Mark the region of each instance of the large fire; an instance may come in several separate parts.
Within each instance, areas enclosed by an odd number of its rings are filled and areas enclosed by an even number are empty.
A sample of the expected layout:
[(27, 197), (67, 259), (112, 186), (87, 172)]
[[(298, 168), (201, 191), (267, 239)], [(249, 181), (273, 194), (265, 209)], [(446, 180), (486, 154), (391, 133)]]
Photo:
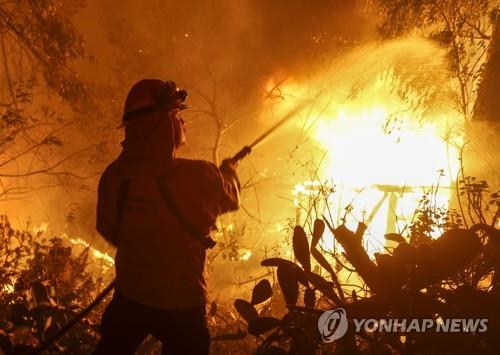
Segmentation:
[[(310, 180), (298, 182), (294, 190), (297, 213), (296, 222), (300, 224), (310, 223), (311, 218), (324, 216), (330, 219), (337, 225), (344, 222), (354, 230), (358, 222), (364, 222), (368, 227), (365, 237), (365, 246), (370, 254), (386, 250), (388, 245), (383, 234), (401, 232), (409, 223), (423, 194), (431, 192), (436, 206), (447, 207), (454, 188), (459, 168), (459, 152), (463, 137), (459, 124), (459, 114), (448, 107), (424, 111), (394, 89), (394, 77), (386, 73), (367, 80), (355, 94), (335, 100), (334, 95), (320, 95), (313, 108), (303, 113), (304, 119), (300, 124), (301, 129), (318, 148), (315, 159), (318, 168)], [(286, 98), (297, 98), (310, 89), (310, 85), (290, 84), (280, 88), (284, 99), (281, 110), (289, 109), (292, 105)], [(325, 248), (332, 248), (334, 241), (332, 235), (324, 241)]]
[(459, 167), (458, 152), (456, 147), (447, 142), (440, 136), (439, 127), (434, 123), (418, 124), (409, 117), (401, 117), (402, 123), (397, 132), (387, 132), (386, 125), (391, 116), (391, 108), (379, 106), (365, 108), (340, 110), (336, 116), (323, 118), (318, 124), (313, 136), (326, 153), (316, 183), (304, 183), (297, 185), (295, 190), (297, 207), (304, 202), (304, 195), (313, 194), (328, 185), (332, 190), (326, 198), (329, 208), (328, 212), (337, 224), (344, 220), (350, 228), (354, 229), (358, 221), (368, 224), (366, 246), (369, 252), (381, 251), (386, 245), (383, 237), (385, 233), (399, 232), (408, 224), (424, 193), (438, 189), (433, 198), (438, 206), (447, 207), (450, 196)]

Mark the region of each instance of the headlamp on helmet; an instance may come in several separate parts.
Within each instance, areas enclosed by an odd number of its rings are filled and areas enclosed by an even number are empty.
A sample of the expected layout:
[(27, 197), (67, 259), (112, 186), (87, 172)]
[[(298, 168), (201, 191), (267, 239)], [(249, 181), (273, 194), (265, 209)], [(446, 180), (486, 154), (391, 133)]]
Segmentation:
[[(173, 109), (183, 110), (190, 107), (184, 103), (188, 95), (186, 90), (179, 89), (174, 81), (169, 81), (163, 82), (159, 80), (145, 79), (136, 84), (132, 89), (131, 92), (142, 83), (151, 83), (158, 87), (153, 91), (152, 96), (148, 101), (153, 103), (130, 110), (126, 109), (123, 118), (123, 123), (127, 122), (143, 115), (155, 112), (175, 110)], [(143, 89), (137, 91), (144, 93)]]

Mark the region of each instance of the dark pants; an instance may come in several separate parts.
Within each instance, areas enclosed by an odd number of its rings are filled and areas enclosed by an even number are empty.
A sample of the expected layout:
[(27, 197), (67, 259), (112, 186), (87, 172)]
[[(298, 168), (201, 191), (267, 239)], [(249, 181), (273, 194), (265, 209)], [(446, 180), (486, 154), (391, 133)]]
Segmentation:
[(204, 355), (209, 354), (210, 338), (206, 320), (204, 307), (176, 310), (162, 310), (146, 306), (124, 298), (115, 292), (112, 300), (103, 314), (101, 325), (101, 341), (93, 354), (120, 355), (134, 354), (146, 336), (150, 334), (162, 342), (162, 354), (175, 355), (181, 354), (192, 355)]

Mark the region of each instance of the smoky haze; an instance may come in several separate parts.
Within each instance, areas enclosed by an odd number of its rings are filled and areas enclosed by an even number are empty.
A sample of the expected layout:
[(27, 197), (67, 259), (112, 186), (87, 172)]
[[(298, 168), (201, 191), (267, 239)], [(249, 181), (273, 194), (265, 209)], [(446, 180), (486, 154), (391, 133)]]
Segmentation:
[[(94, 235), (95, 195), (98, 175), (119, 152), (122, 132), (116, 129), (120, 122), (124, 100), (129, 89), (136, 81), (145, 78), (173, 79), (190, 93), (189, 99), (192, 109), (185, 112), (189, 144), (181, 152), (183, 156), (213, 160), (234, 154), (243, 145), (251, 141), (278, 118), (268, 115), (265, 109), (270, 97), (280, 100), (279, 92), (269, 95), (271, 89), (283, 82), (304, 81), (316, 74), (347, 49), (375, 35), (374, 21), (364, 11), (364, 1), (183, 1), (142, 1), (90, 0), (81, 3), (81, 7), (72, 18), (77, 30), (83, 37), (87, 57), (71, 64), (92, 98), (82, 112), (74, 112), (57, 97), (45, 101), (53, 110), (77, 123), (60, 133), (63, 144), (60, 151), (61, 156), (86, 147), (97, 147), (94, 156), (83, 155), (64, 165), (68, 169), (89, 177), (80, 185), (29, 192), (23, 199), (3, 202), (4, 211), (16, 216), (20, 224), (28, 218), (37, 223), (47, 223), (54, 232), (66, 231), (83, 237)], [(280, 144), (253, 154), (251, 163), (241, 169), (243, 179), (270, 165), (282, 175), (289, 172), (282, 159), (277, 165), (277, 160), (291, 149), (292, 143), (281, 140)], [(217, 144), (220, 148), (215, 155), (214, 149), (220, 130), (233, 122)], [(66, 4), (70, 7), (78, 5), (76, 1)], [(40, 91), (47, 91), (41, 83)], [(46, 177), (33, 177), (40, 181)]]
[[(374, 34), (374, 24), (364, 11), (364, 3), (360, 1), (188, 1), (181, 2), (165, 1), (132, 1), (90, 0), (75, 17), (75, 24), (84, 37), (86, 49), (91, 59), (77, 63), (76, 68), (82, 78), (96, 92), (98, 105), (104, 106), (102, 117), (82, 117), (85, 140), (101, 139), (106, 142), (106, 155), (109, 162), (120, 150), (121, 132), (115, 129), (119, 122), (123, 103), (131, 84), (143, 78), (157, 78), (174, 80), (190, 92), (189, 101), (192, 109), (185, 112), (189, 144), (180, 152), (184, 156), (214, 160), (213, 148), (218, 134), (216, 119), (220, 119), (223, 125), (236, 121), (224, 134), (220, 143), (219, 158), (231, 155), (244, 144), (252, 140), (265, 129), (268, 118), (261, 115), (269, 89), (283, 81), (306, 78), (322, 68), (341, 52)], [(84, 226), (82, 231), (92, 231), (95, 196), (88, 196), (83, 208), (79, 209), (76, 226)], [(286, 154), (290, 147), (282, 142), (280, 154)], [(269, 159), (260, 162), (269, 165)]]
[(97, 65), (86, 72), (98, 79), (105, 77), (117, 84), (118, 97), (124, 97), (132, 83), (144, 77), (156, 77), (174, 80), (191, 90), (192, 106), (199, 107), (196, 95), (197, 90), (209, 96), (217, 86), (217, 103), (231, 119), (261, 104), (265, 82), (274, 76), (279, 81), (291, 76), (295, 77), (308, 74), (319, 63), (325, 60), (346, 43), (351, 43), (369, 31), (368, 22), (362, 18), (362, 6), (356, 1), (190, 1), (179, 2), (165, 1), (123, 2), (107, 1), (90, 1), (77, 20), (85, 39), (87, 48), (97, 59)]

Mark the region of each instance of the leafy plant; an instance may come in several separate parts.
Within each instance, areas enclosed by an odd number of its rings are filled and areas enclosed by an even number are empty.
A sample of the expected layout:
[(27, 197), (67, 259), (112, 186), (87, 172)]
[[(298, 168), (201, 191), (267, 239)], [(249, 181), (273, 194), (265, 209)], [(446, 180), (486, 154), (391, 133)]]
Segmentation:
[[(6, 216), (0, 216), (0, 254), (2, 258), (0, 263), (0, 348), (6, 354), (15, 354), (33, 349), (55, 334), (70, 320), (95, 298), (103, 283), (102, 275), (93, 275), (88, 272), (87, 267), (90, 261), (101, 269), (105, 261), (97, 260), (91, 252), (90, 246), (85, 246), (82, 251), (76, 252), (75, 247), (65, 238), (44, 239), (41, 232), (34, 235), (27, 230), (22, 231), (13, 229)], [(59, 341), (55, 345), (49, 352), (59, 353), (63, 351), (78, 354), (90, 353), (98, 341), (98, 326), (102, 310), (101, 306), (78, 324)]]
[[(375, 255), (375, 261), (367, 255), (362, 242), (366, 226), (360, 222), (356, 231), (351, 231), (343, 224), (336, 227), (327, 220), (315, 219), (310, 236), (301, 226), (295, 226), (292, 237), (294, 261), (278, 258), (267, 258), (260, 265), (275, 269), (273, 281), (261, 280), (254, 287), (250, 301), (238, 298), (233, 305), (247, 325), (248, 334), (254, 336), (258, 346), (254, 354), (314, 354), (319, 352), (338, 354), (369, 353), (379, 354), (394, 353), (442, 353), (451, 354), (457, 351), (495, 351), (499, 350), (497, 323), (500, 319), (500, 314), (495, 305), (499, 300), (499, 278), (495, 276), (500, 264), (500, 231), (494, 227), (498, 217), (498, 209), (493, 211), (493, 222), (487, 222), (484, 213), (485, 206), (498, 206), (498, 193), (489, 194), (485, 182), (476, 183), (474, 178), (466, 178), (461, 184), (462, 195), (473, 199), (467, 204), (477, 223), (465, 229), (463, 213), (437, 207), (434, 200), (436, 192), (430, 192), (423, 196), (411, 222), (404, 231), (406, 235), (392, 233), (385, 236), (398, 245), (390, 253)], [(340, 306), (346, 310), (352, 328), (352, 318), (400, 319), (431, 318), (487, 318), (491, 327), (487, 333), (476, 333), (461, 337), (459, 341), (450, 334), (439, 334), (431, 332), (414, 334), (410, 333), (370, 332), (364, 330), (356, 334), (351, 330), (343, 337), (331, 343), (323, 343), (318, 328), (318, 320), (323, 311)], [(341, 247), (333, 255), (334, 261), (346, 260), (345, 264), (337, 263), (334, 268), (328, 254), (318, 247), (326, 226)], [(281, 314), (274, 312), (270, 305), (276, 297), (283, 297), (287, 310)], [(352, 285), (342, 275), (342, 269), (355, 271), (359, 276), (359, 285)], [(441, 237), (432, 239), (436, 231), (441, 233)]]

